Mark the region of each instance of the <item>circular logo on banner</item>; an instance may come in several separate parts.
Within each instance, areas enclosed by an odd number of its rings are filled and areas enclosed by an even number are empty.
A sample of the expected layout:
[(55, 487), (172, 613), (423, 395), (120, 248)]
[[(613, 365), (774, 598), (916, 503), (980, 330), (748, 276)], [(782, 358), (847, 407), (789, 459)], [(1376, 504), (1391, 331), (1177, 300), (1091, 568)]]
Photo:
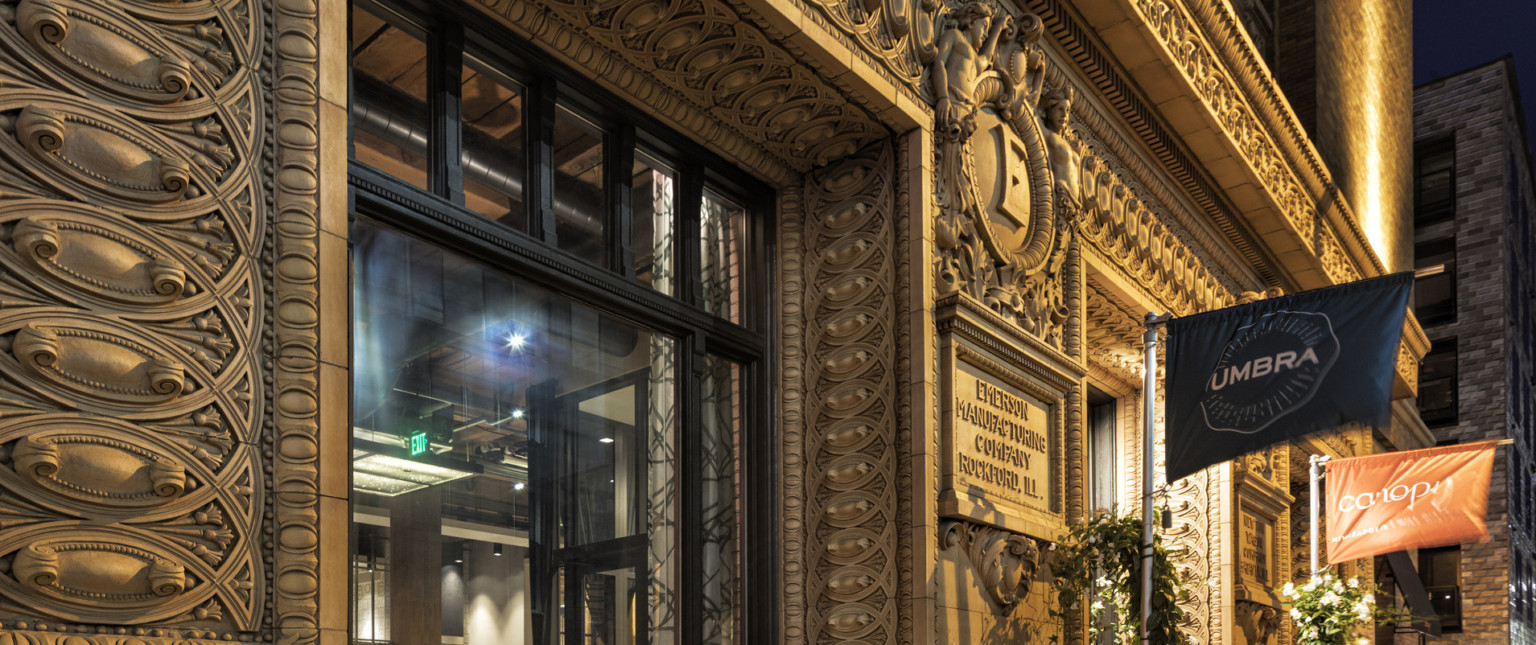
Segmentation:
[(1279, 311), (1262, 316), (1253, 324), (1240, 328), (1229, 342), (1206, 382), (1201, 405), (1208, 426), (1213, 430), (1246, 434), (1258, 432), (1280, 418), (1300, 408), (1312, 398), (1339, 354), (1339, 342), (1333, 332), (1329, 318), (1322, 313)]

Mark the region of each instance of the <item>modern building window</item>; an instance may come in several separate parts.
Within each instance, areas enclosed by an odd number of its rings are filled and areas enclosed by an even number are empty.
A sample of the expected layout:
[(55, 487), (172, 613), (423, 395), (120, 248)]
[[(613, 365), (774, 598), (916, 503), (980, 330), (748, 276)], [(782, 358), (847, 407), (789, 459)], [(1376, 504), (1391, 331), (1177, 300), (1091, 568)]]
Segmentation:
[(1461, 631), (1461, 601), (1459, 580), (1461, 559), (1460, 544), (1441, 548), (1423, 549), (1419, 550), (1419, 572), (1432, 606), (1440, 622), (1443, 632), (1456, 633)]
[(1455, 216), (1455, 139), (1448, 136), (1415, 143), (1415, 173), (1414, 177), (1415, 199), (1415, 226), (1424, 226), (1450, 220)]
[(581, 80), (503, 30), (479, 34), (449, 6), (424, 11), (357, 1), (352, 12), (352, 424), (352, 638), (354, 643), (575, 644), (768, 643), (773, 637), (770, 597), (774, 583), (772, 521), (774, 494), (772, 452), (747, 448), (770, 444), (766, 264), (771, 192)]
[(1421, 325), (1431, 325), (1454, 321), (1456, 317), (1456, 268), (1455, 237), (1451, 236), (1425, 241), (1415, 245), (1415, 268), (1421, 270), (1439, 266), (1439, 271), (1416, 279), (1414, 290), (1414, 312)]
[(1435, 341), (1421, 363), (1419, 389), (1417, 401), (1422, 420), (1429, 426), (1438, 427), (1456, 424), (1458, 412), (1457, 339), (1453, 337)]

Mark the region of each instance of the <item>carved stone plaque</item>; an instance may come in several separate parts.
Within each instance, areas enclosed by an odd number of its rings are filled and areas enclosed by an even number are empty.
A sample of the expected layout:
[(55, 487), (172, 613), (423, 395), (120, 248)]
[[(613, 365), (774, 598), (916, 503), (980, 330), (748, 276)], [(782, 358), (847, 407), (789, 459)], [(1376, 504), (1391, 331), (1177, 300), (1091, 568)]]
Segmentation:
[(1272, 578), (1273, 562), (1271, 557), (1274, 531), (1273, 522), (1267, 518), (1254, 514), (1245, 508), (1239, 512), (1238, 571), (1243, 580), (1265, 587), (1273, 586)]
[(939, 303), (941, 348), (939, 417), (941, 421), (939, 516), (966, 520), (1053, 542), (1065, 529), (1064, 434), (1069, 397), (1082, 376), (1044, 344), (1021, 333), (988, 309), (962, 295)]
[(952, 373), (952, 395), (949, 399), (946, 417), (951, 428), (948, 460), (951, 486), (980, 498), (1008, 501), (1015, 505), (1049, 512), (1052, 485), (1049, 459), (1051, 454), (1050, 411), (1045, 403), (997, 377), (986, 373), (971, 361), (956, 360)]

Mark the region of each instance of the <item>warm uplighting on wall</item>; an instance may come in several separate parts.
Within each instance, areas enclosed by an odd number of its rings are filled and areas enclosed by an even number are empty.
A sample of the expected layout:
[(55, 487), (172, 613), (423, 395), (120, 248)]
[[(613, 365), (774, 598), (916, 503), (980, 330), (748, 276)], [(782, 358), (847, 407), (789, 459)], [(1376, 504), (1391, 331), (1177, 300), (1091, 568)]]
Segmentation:
[(1357, 195), (1349, 195), (1360, 225), (1372, 249), (1384, 263), (1392, 264), (1397, 243), (1388, 217), (1409, 217), (1409, 213), (1390, 212), (1399, 206), (1393, 199), (1400, 188), (1397, 184), (1388, 182), (1388, 174), (1398, 171), (1387, 161), (1392, 154), (1390, 137), (1394, 134), (1384, 112), (1388, 100), (1385, 74), (1386, 66), (1399, 63), (1389, 60), (1387, 34), (1383, 33), (1384, 26), (1389, 24), (1383, 2), (1369, 1), (1360, 4), (1364, 14), (1357, 23), (1362, 32), (1358, 44), (1364, 59), (1351, 67), (1352, 72), (1363, 76), (1355, 101), (1346, 101), (1346, 109), (1358, 109), (1363, 117), (1362, 127), (1348, 135), (1352, 138), (1363, 138), (1363, 145), (1357, 150), (1362, 158), (1348, 171), (1356, 175), (1353, 185), (1360, 191)]

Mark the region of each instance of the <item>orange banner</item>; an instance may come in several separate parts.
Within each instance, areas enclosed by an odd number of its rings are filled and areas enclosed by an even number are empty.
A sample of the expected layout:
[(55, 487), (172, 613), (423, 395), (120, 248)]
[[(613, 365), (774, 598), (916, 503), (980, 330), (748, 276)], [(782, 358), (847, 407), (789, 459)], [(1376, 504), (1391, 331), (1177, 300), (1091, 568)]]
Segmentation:
[(1475, 541), (1487, 536), (1485, 516), (1496, 442), (1484, 442), (1335, 460), (1326, 463), (1326, 522), (1328, 562), (1335, 563), (1408, 549), (1450, 545)]

